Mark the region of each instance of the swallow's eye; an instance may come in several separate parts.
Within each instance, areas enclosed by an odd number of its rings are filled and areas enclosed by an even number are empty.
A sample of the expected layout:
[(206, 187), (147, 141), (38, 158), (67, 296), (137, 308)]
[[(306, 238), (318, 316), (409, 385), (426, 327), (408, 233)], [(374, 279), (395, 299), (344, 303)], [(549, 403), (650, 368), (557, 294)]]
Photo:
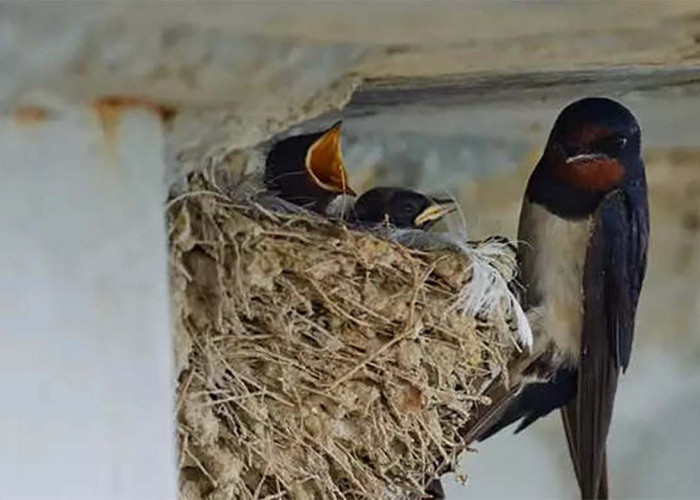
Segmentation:
[(413, 206), (409, 204), (403, 204), (401, 208), (402, 213), (406, 215), (411, 215), (413, 212)]
[(616, 134), (611, 136), (605, 137), (601, 139), (596, 142), (596, 149), (610, 156), (617, 156), (623, 150), (627, 143), (627, 138), (620, 134)]
[(614, 140), (615, 142), (615, 146), (618, 151), (621, 151), (625, 146), (627, 142), (627, 138), (623, 136), (619, 135), (617, 135)]

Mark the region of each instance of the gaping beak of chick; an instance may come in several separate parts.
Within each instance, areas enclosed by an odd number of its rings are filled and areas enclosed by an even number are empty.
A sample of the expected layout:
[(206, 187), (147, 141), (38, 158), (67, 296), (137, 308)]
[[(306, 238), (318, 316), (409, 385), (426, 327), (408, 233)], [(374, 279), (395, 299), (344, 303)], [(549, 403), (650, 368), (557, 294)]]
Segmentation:
[(305, 168), (312, 179), (320, 188), (333, 193), (355, 195), (354, 190), (349, 187), (347, 175), (343, 161), (340, 143), (340, 135), (341, 121), (338, 121), (311, 145), (306, 155), (305, 162)]
[(433, 199), (433, 204), (430, 205), (415, 217), (414, 224), (416, 227), (420, 227), (434, 223), (441, 219), (448, 214), (456, 210), (457, 207), (455, 201), (451, 199)]

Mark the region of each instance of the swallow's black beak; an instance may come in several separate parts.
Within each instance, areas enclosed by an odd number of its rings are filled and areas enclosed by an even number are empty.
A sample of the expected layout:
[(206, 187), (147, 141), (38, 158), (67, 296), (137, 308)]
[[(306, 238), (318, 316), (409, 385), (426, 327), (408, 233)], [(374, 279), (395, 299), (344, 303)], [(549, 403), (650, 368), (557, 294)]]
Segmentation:
[(416, 227), (422, 227), (436, 222), (448, 214), (456, 210), (457, 206), (454, 200), (450, 199), (432, 199), (432, 203), (415, 217), (413, 222)]

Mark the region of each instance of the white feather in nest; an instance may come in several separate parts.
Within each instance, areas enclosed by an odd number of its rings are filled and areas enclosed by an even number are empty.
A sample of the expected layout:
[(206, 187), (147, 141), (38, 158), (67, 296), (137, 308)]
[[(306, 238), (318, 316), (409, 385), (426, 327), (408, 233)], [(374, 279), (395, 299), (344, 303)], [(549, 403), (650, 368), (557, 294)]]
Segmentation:
[[(455, 249), (469, 257), (472, 275), (471, 280), (459, 294), (454, 304), (463, 314), (476, 317), (483, 317), (491, 321), (508, 323), (510, 331), (514, 334), (517, 346), (530, 350), (533, 343), (533, 335), (528, 319), (518, 300), (509, 285), (515, 277), (517, 270), (516, 253), (511, 243), (504, 238), (494, 237), (481, 242), (473, 242), (468, 240), (464, 222), (463, 227), (457, 230), (453, 229), (439, 233), (431, 233), (415, 229), (377, 228), (378, 231), (407, 247), (425, 250), (434, 250), (447, 247)], [(515, 317), (515, 326), (507, 320)]]
[(526, 314), (510, 284), (516, 284), (515, 279), (518, 273), (517, 248), (504, 237), (492, 237), (476, 244), (469, 243), (467, 236), (467, 224), (465, 215), (456, 199), (455, 203), (459, 217), (459, 226), (451, 227), (447, 237), (455, 247), (470, 257), (472, 264), (472, 278), (468, 286), (461, 293), (456, 303), (463, 313), (473, 315), (482, 314), (493, 320), (500, 320), (499, 315), (503, 315), (507, 318), (515, 318), (515, 326), (510, 330), (515, 332), (516, 345), (531, 351), (534, 342), (532, 330)]
[(508, 321), (507, 318), (514, 317), (516, 324), (510, 330), (514, 332), (518, 346), (531, 350), (533, 342), (533, 334), (527, 317), (516, 296), (508, 285), (515, 277), (517, 269), (516, 256), (509, 242), (496, 238), (488, 239), (475, 245), (467, 242), (463, 234), (449, 232), (444, 235), (453, 245), (470, 258), (472, 274), (472, 278), (469, 283), (460, 293), (454, 305), (465, 314), (475, 316), (484, 316), (493, 321)]

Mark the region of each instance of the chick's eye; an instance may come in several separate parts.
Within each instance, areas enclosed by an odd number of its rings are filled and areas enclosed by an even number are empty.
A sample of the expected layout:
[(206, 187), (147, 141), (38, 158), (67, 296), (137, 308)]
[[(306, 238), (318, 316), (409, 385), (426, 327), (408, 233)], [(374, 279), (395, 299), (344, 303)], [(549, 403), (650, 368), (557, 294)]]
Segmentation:
[(409, 215), (413, 213), (413, 208), (412, 206), (407, 204), (408, 205), (403, 205), (401, 208), (402, 213)]

